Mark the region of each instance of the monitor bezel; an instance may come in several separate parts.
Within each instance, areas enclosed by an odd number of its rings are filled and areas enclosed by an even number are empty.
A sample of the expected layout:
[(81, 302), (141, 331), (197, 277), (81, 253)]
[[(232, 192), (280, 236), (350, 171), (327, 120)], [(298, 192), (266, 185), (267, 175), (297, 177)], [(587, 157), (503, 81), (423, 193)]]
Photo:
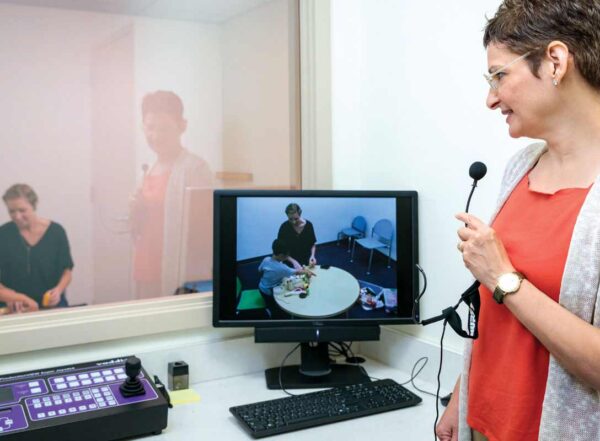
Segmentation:
[[(213, 253), (213, 327), (256, 327), (272, 328), (295, 327), (322, 327), (326, 326), (343, 327), (406, 324), (415, 324), (419, 322), (419, 305), (417, 301), (419, 290), (419, 272), (417, 266), (419, 260), (418, 231), (418, 192), (411, 190), (394, 191), (388, 190), (264, 190), (241, 189), (229, 189), (225, 190), (215, 190), (214, 194)], [(412, 291), (413, 313), (411, 317), (360, 319), (338, 319), (324, 318), (320, 319), (268, 320), (238, 319), (240, 320), (223, 319), (219, 317), (221, 292), (221, 277), (220, 272), (222, 221), (220, 199), (231, 197), (343, 197), (354, 198), (367, 197), (397, 198), (409, 199), (411, 210), (411, 245), (413, 267), (411, 271), (412, 281)]]

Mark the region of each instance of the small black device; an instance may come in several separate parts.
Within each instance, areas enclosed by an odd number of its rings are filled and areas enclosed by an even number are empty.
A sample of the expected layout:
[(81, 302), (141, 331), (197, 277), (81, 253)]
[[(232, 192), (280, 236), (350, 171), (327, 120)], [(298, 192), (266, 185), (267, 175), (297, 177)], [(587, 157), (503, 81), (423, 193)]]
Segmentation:
[(183, 361), (177, 361), (168, 363), (168, 386), (171, 391), (187, 389), (189, 388), (189, 367), (187, 363)]
[(249, 404), (230, 408), (230, 412), (239, 420), (252, 437), (259, 438), (360, 417), (417, 405), (423, 400), (407, 389), (390, 379), (386, 379), (367, 383), (354, 384), (316, 392)]
[[(4, 375), (0, 376), (0, 440), (5, 441), (109, 441), (159, 433), (167, 427), (168, 409), (166, 400), (158, 391), (136, 357), (121, 357), (112, 359)], [(121, 389), (122, 384), (127, 393)]]

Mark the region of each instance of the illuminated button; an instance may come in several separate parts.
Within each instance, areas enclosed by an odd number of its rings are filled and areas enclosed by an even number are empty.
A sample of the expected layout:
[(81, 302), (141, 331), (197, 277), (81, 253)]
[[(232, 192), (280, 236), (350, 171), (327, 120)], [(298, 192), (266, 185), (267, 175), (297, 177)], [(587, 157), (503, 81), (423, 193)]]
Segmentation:
[(112, 394), (110, 391), (107, 391), (103, 392), (103, 394), (105, 397), (109, 397), (113, 395)]
[(54, 402), (55, 405), (59, 405), (63, 403), (62, 400), (57, 400)]
[(63, 400), (65, 401), (63, 402), (67, 403), (71, 403), (74, 401), (70, 398), (67, 398)]
[(57, 383), (64, 383), (65, 381), (65, 379), (61, 377), (62, 378), (58, 378), (54, 379), (54, 382)]
[(99, 389), (102, 391), (110, 391), (110, 388), (106, 386), (104, 386)]
[(82, 405), (78, 407), (79, 411), (83, 411), (87, 410), (87, 406), (86, 405)]
[(94, 393), (94, 395), (93, 393), (94, 397), (99, 398), (103, 396), (99, 393)]
[(104, 402), (100, 402), (99, 401), (98, 406), (102, 408), (102, 407), (106, 407), (108, 405)]
[(74, 397), (74, 400), (77, 402), (82, 401), (82, 397), (80, 396), (76, 396), (78, 397)]
[(90, 374), (92, 378), (100, 377), (102, 375), (98, 372), (93, 372)]
[(90, 409), (96, 409), (97, 407), (97, 405), (95, 404), (91, 404), (87, 407)]
[(92, 388), (91, 391), (93, 393), (98, 393), (99, 391), (99, 389), (97, 388)]
[(104, 379), (102, 378), (96, 378), (93, 380), (95, 384), (103, 383), (104, 381)]
[(104, 402), (106, 400), (102, 397), (98, 397), (96, 401), (100, 403), (100, 402)]
[(127, 375), (125, 374), (120, 374), (116, 377), (119, 379), (123, 379), (127, 378)]
[(39, 403), (41, 402), (39, 398), (36, 398), (31, 400), (33, 404), (34, 403)]
[(116, 374), (123, 373), (124, 373), (124, 369), (122, 368), (118, 368), (114, 369), (114, 371)]
[(72, 396), (68, 393), (63, 393), (62, 395), (63, 399), (66, 399), (71, 397)]
[(33, 388), (31, 389), (31, 393), (40, 393), (42, 392), (41, 388), (37, 387), (38, 388)]
[(51, 398), (54, 400), (60, 399), (61, 398), (60, 395), (53, 395)]
[(42, 412), (43, 413), (38, 413), (37, 416), (39, 418), (45, 418), (46, 416), (46, 414)]
[(50, 407), (52, 406), (52, 402), (51, 402), (47, 401), (49, 402), (44, 402), (44, 406), (46, 407)]
[(30, 387), (38, 387), (40, 385), (38, 381), (32, 381), (34, 382), (29, 382), (28, 385)]
[(42, 397), (42, 400), (45, 402), (49, 402), (51, 401), (50, 397), (46, 396)]
[(86, 379), (81, 381), (81, 384), (85, 386), (93, 384), (92, 383), (92, 381), (88, 379)]
[(117, 378), (113, 375), (108, 376), (106, 377), (106, 381), (115, 381), (116, 379)]
[(78, 377), (80, 379), (87, 379), (89, 378), (89, 374), (85, 373), (81, 374), (79, 374)]
[(64, 409), (60, 409), (58, 412), (59, 415), (63, 415), (67, 413), (68, 412)]
[(54, 411), (49, 411), (48, 414), (49, 417), (54, 416), (56, 416), (56, 412)]
[(68, 410), (69, 413), (73, 413), (77, 411), (77, 408), (73, 407), (70, 407)]
[(110, 370), (106, 370), (102, 371), (102, 373), (104, 376), (111, 375), (112, 375), (113, 372)]
[(75, 376), (69, 376), (65, 378), (67, 379), (66, 380), (70, 382), (71, 381), (76, 381), (77, 379), (77, 377)]
[(73, 394), (73, 396), (79, 396), (81, 395), (79, 391), (75, 391), (71, 394)]
[(32, 406), (37, 409), (42, 408), (42, 405), (38, 403), (36, 403)]
[(71, 381), (73, 382), (69, 382), (69, 386), (72, 387), (79, 387), (80, 385), (81, 384), (77, 381)]
[(58, 384), (55, 386), (57, 390), (62, 390), (67, 388), (67, 385), (65, 384)]
[(116, 401), (112, 400), (109, 400), (108, 403), (110, 405), (115, 405), (117, 404)]

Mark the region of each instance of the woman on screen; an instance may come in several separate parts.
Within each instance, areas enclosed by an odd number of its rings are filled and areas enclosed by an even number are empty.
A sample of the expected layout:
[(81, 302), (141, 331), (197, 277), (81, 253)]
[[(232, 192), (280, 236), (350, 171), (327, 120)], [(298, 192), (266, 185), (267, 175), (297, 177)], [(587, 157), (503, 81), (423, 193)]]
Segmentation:
[(313, 225), (311, 222), (301, 217), (302, 211), (299, 205), (295, 203), (291, 203), (284, 209), (288, 220), (282, 223), (279, 230), (277, 238), (288, 245), (290, 252), (288, 260), (294, 268), (299, 269), (306, 265), (311, 266), (318, 264), (315, 256), (316, 248), (316, 238)]
[(600, 2), (593, 0), (505, 0), (485, 27), (484, 44), (487, 50), (489, 89), (486, 106), (505, 115), (510, 137), (525, 137), (543, 140), (516, 153), (506, 168), (496, 213), (490, 227), (474, 215), (459, 214), (458, 247), (466, 266), (480, 283), (481, 307), (478, 339), (466, 346), (464, 367), (451, 400), (436, 430), (440, 440), (494, 440), (504, 441), (566, 440), (600, 440), (600, 313), (598, 291), (600, 268)]

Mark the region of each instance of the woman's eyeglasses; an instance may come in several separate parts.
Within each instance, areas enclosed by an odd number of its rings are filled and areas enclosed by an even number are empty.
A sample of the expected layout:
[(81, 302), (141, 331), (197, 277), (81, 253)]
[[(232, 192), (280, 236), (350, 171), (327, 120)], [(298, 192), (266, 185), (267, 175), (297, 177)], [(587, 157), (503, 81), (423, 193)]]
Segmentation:
[(483, 74), (489, 85), (492, 90), (497, 90), (499, 86), (499, 80), (498, 75), (504, 72), (505, 69), (519, 61), (525, 58), (532, 53), (529, 51), (524, 54), (518, 57), (507, 64), (501, 67), (493, 72), (489, 74)]

